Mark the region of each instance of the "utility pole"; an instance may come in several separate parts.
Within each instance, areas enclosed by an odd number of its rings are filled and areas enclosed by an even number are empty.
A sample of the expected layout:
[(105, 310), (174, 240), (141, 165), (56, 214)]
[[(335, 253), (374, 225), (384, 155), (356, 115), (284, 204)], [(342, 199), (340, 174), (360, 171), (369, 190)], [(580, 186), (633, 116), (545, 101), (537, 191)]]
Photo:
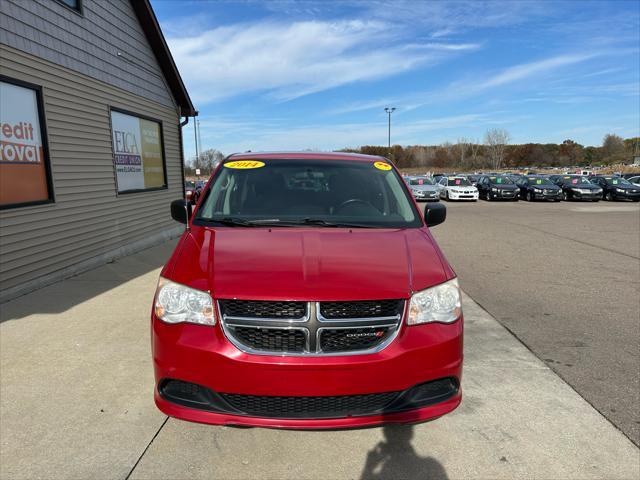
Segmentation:
[(200, 121), (201, 120), (197, 120), (197, 127), (198, 143), (201, 150), (203, 149), (201, 138)]
[(198, 143), (198, 121), (197, 121), (194, 116), (194, 131), (195, 145), (196, 157), (196, 161), (197, 161), (199, 156)]
[(388, 154), (390, 158), (391, 156), (391, 114), (397, 109), (394, 107), (385, 107), (385, 111), (388, 115)]

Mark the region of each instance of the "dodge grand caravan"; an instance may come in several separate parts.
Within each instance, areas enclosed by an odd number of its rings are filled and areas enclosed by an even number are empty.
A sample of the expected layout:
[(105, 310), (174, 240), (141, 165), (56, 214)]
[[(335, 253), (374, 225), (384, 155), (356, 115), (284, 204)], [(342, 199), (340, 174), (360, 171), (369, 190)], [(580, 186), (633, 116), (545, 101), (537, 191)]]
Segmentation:
[(442, 416), (460, 405), (463, 346), (463, 319), (458, 281), (428, 228), (444, 221), (446, 211), (444, 205), (427, 205), (424, 217), (396, 169), (382, 157), (336, 153), (250, 153), (227, 157), (213, 174), (193, 212), (190, 203), (180, 199), (171, 204), (172, 217), (188, 226), (161, 273), (154, 301), (151, 321), (156, 405), (167, 415), (201, 423), (290, 428), (347, 428), (389, 423), (415, 423)]

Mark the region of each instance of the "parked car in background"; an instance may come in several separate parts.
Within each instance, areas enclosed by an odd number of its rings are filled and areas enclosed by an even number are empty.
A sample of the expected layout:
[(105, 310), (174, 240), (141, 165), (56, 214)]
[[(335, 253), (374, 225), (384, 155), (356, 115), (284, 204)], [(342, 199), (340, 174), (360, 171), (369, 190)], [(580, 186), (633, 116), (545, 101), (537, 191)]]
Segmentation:
[(465, 175), (465, 176), (473, 186), (476, 186), (477, 182), (479, 179), (481, 175), (477, 174), (468, 174), (470, 175)]
[(440, 180), (441, 178), (451, 176), (454, 174), (444, 173), (435, 173), (437, 174), (433, 174), (432, 177), (435, 183), (437, 184)]
[(603, 191), (601, 187), (590, 182), (586, 176), (578, 175), (555, 175), (550, 178), (563, 190), (563, 200), (573, 200), (592, 201), (597, 202), (602, 199)]
[(635, 185), (640, 186), (640, 175), (636, 176), (633, 176), (626, 179), (631, 183)]
[(624, 178), (615, 176), (596, 176), (591, 179), (591, 182), (599, 186), (603, 189), (604, 198), (609, 201), (620, 200), (625, 200), (640, 201), (640, 186), (635, 185)]
[(196, 187), (195, 182), (191, 181), (185, 181), (185, 197), (191, 204), (195, 204), (197, 200), (196, 197)]
[(435, 183), (431, 178), (424, 176), (413, 176), (405, 180), (414, 198), (419, 201), (421, 200), (430, 201), (439, 201), (438, 189), (435, 185)]
[(559, 202), (563, 197), (562, 190), (559, 186), (555, 184), (549, 179), (544, 176), (538, 175), (531, 175), (527, 176), (524, 176), (517, 180), (516, 184), (520, 190), (520, 198), (526, 199), (528, 201), (541, 200), (554, 201)]
[[(250, 153), (228, 156), (215, 173), (194, 213), (182, 199), (171, 203), (172, 218), (189, 225), (160, 275), (151, 313), (151, 339), (155, 378), (154, 399), (160, 410), (173, 417), (200, 423), (305, 429), (352, 428), (391, 423), (417, 423), (442, 416), (460, 405), (463, 352), (463, 315), (457, 278), (428, 229), (445, 220), (446, 206), (428, 203), (423, 214), (412, 200), (395, 167), (382, 157), (336, 153)], [(297, 181), (305, 177), (315, 178), (329, 189), (316, 192)]]
[(479, 196), (489, 201), (494, 200), (506, 200), (517, 201), (519, 196), (519, 188), (517, 187), (512, 179), (505, 175), (484, 175), (479, 178), (476, 186), (479, 192)]
[(467, 178), (460, 176), (450, 176), (448, 177), (442, 177), (436, 185), (439, 191), (439, 197), (448, 201), (451, 200), (463, 200), (478, 201), (478, 189), (472, 185)]
[(195, 205), (197, 202), (202, 192), (204, 185), (204, 181), (185, 181), (185, 197), (191, 204)]

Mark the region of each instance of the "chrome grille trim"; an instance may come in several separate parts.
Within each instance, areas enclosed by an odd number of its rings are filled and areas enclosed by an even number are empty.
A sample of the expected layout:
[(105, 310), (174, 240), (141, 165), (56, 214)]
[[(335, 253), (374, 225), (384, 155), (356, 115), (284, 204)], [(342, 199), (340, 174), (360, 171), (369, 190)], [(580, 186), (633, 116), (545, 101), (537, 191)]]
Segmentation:
[[(307, 302), (306, 315), (300, 319), (263, 318), (227, 316), (223, 314), (218, 301), (216, 301), (217, 314), (225, 337), (237, 348), (242, 352), (254, 355), (283, 356), (304, 356), (308, 357), (317, 356), (338, 356), (372, 354), (382, 350), (395, 340), (402, 326), (407, 302), (403, 298), (402, 303), (402, 313), (394, 316), (355, 318), (325, 319), (320, 313), (320, 302)], [(236, 327), (243, 327), (261, 329), (277, 329), (284, 330), (293, 329), (303, 331), (306, 339), (304, 352), (288, 352), (259, 350), (245, 344), (233, 335)], [(332, 352), (322, 352), (320, 345), (320, 335), (322, 330), (362, 329), (373, 328), (389, 328), (389, 335), (380, 343), (369, 349)]]

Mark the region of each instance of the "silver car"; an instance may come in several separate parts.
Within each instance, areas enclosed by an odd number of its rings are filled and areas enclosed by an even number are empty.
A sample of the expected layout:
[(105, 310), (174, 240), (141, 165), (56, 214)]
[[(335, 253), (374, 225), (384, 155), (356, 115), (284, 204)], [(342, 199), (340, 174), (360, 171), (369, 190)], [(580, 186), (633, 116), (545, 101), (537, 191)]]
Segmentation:
[(438, 190), (434, 182), (431, 178), (424, 176), (413, 176), (407, 178), (406, 181), (413, 196), (416, 200), (433, 201), (439, 201)]

